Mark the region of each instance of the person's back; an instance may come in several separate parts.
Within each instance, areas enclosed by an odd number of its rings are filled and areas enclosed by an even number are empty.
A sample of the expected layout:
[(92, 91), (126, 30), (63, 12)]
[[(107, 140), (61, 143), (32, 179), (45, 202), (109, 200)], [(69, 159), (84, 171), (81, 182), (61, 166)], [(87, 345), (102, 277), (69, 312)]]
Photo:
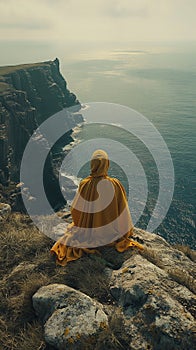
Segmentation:
[(143, 247), (136, 242), (131, 241), (128, 237), (132, 235), (133, 229), (133, 225), (124, 188), (118, 179), (109, 177), (108, 175), (109, 161), (107, 153), (102, 150), (98, 150), (93, 153), (91, 160), (91, 175), (81, 181), (76, 195), (73, 201), (71, 209), (71, 213), (73, 221), (65, 235), (52, 247), (51, 252), (56, 254), (58, 263), (64, 266), (68, 261), (75, 260), (82, 256), (83, 252), (90, 253), (95, 253), (97, 247), (109, 245), (114, 245), (119, 252), (123, 252), (132, 246), (136, 246), (141, 249)]

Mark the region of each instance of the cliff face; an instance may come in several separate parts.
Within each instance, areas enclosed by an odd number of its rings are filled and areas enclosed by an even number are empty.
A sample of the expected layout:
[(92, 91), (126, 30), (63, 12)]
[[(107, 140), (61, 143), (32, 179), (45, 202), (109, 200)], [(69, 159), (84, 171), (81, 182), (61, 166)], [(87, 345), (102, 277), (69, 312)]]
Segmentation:
[[(62, 109), (79, 103), (74, 94), (70, 92), (67, 88), (67, 84), (63, 77), (60, 73), (59, 68), (59, 60), (55, 59), (54, 61), (49, 61), (41, 64), (17, 66), (12, 69), (8, 67), (8, 70), (2, 69), (3, 76), (0, 81), (2, 81), (10, 86), (10, 88), (20, 91), (24, 91), (27, 99), (32, 107), (36, 108), (37, 116), (36, 118), (39, 124), (47, 118), (58, 111)], [(25, 101), (21, 100), (22, 104)], [(1, 68), (0, 73), (1, 75)]]
[[(66, 82), (60, 73), (59, 68), (59, 62), (57, 58), (56, 60), (37, 64), (22, 65), (13, 67), (1, 67), (0, 70), (0, 184), (8, 188), (12, 182), (16, 183), (19, 182), (20, 164), (25, 147), (31, 135), (44, 120), (66, 107), (75, 106), (76, 111), (79, 103), (75, 95), (68, 90)], [(46, 162), (45, 170), (48, 176), (45, 185), (46, 189), (53, 188), (52, 195), (49, 189), (48, 197), (50, 197), (54, 206), (62, 198), (58, 186), (58, 182), (54, 173), (54, 163), (55, 147), (52, 155), (51, 151)], [(56, 146), (56, 150), (60, 148), (71, 141), (70, 130), (60, 141)], [(74, 114), (73, 117), (73, 126), (82, 121), (82, 116)], [(43, 134), (39, 142), (43, 142), (44, 136)], [(45, 140), (46, 145), (48, 140)]]

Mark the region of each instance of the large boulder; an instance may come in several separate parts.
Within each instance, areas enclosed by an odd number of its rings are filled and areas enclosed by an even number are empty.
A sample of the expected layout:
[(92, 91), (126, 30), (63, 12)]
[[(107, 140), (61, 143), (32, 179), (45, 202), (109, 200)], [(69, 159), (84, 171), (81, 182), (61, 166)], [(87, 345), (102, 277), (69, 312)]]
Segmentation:
[(166, 270), (160, 268), (140, 255), (134, 255), (124, 263), (120, 269), (112, 272), (110, 287), (111, 293), (122, 308), (126, 321), (125, 333), (132, 332), (132, 340), (130, 345), (130, 349), (142, 349), (147, 348), (157, 350), (161, 350), (165, 349), (170, 350), (176, 349), (177, 350), (194, 349), (193, 343), (194, 335), (194, 317), (188, 310), (183, 307), (182, 302), (184, 301), (190, 305), (194, 303), (195, 297), (193, 293), (187, 288), (170, 279)]
[(58, 349), (72, 349), (77, 350), (85, 349), (85, 345), (89, 344), (94, 341), (98, 334), (108, 327), (108, 318), (103, 309), (102, 305), (81, 292), (62, 284), (52, 284), (41, 288), (33, 295), (33, 306), (39, 318), (44, 322), (45, 338), (46, 342)]

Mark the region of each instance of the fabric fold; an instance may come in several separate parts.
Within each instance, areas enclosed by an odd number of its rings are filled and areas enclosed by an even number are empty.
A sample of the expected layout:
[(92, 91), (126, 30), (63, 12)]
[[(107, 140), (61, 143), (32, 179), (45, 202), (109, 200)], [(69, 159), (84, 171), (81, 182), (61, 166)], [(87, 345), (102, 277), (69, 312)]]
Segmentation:
[(51, 253), (56, 255), (56, 260), (57, 264), (64, 266), (70, 261), (76, 260), (82, 257), (84, 253), (89, 254), (100, 254), (98, 247), (105, 246), (114, 246), (118, 252), (123, 252), (132, 247), (143, 249), (143, 246), (137, 242), (132, 241), (129, 237), (133, 235), (133, 225), (131, 216), (128, 205), (125, 189), (119, 180), (108, 176), (109, 160), (107, 153), (102, 150), (98, 150), (93, 153), (91, 160), (91, 175), (81, 181), (77, 192), (74, 198), (71, 208), (71, 213), (73, 221), (68, 227), (64, 235), (55, 243), (51, 249)]

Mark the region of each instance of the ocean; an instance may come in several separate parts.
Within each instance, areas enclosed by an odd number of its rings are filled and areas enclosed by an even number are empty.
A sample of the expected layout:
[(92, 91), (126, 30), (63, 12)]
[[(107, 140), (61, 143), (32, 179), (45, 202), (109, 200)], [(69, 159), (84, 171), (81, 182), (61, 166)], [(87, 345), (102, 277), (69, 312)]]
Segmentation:
[[(175, 184), (173, 198), (167, 214), (161, 224), (156, 228), (155, 233), (159, 234), (172, 243), (188, 245), (192, 248), (196, 249), (195, 210), (196, 202), (195, 193), (196, 185), (195, 181), (196, 177), (196, 82), (196, 44), (175, 44), (155, 45), (147, 44), (143, 45), (136, 44), (123, 47), (88, 53), (69, 62), (62, 58), (61, 70), (68, 83), (68, 88), (75, 93), (80, 101), (85, 104), (89, 102), (108, 102), (128, 106), (142, 114), (152, 122), (165, 141), (172, 157), (175, 174)], [(98, 137), (109, 137), (124, 144), (128, 147), (131, 143), (130, 133), (111, 126), (83, 125), (75, 135), (76, 139), (82, 141)], [(152, 210), (151, 205), (155, 202), (157, 195), (157, 179), (155, 175), (156, 170), (144, 155), (142, 144), (140, 149), (136, 155), (141, 159), (145, 157), (144, 163), (149, 183), (149, 197), (144, 211), (135, 226), (146, 229)], [(125, 173), (112, 162), (109, 174), (120, 179), (128, 192)], [(89, 165), (80, 170), (79, 177), (87, 176), (89, 171)], [(120, 118), (115, 123), (120, 123)]]

